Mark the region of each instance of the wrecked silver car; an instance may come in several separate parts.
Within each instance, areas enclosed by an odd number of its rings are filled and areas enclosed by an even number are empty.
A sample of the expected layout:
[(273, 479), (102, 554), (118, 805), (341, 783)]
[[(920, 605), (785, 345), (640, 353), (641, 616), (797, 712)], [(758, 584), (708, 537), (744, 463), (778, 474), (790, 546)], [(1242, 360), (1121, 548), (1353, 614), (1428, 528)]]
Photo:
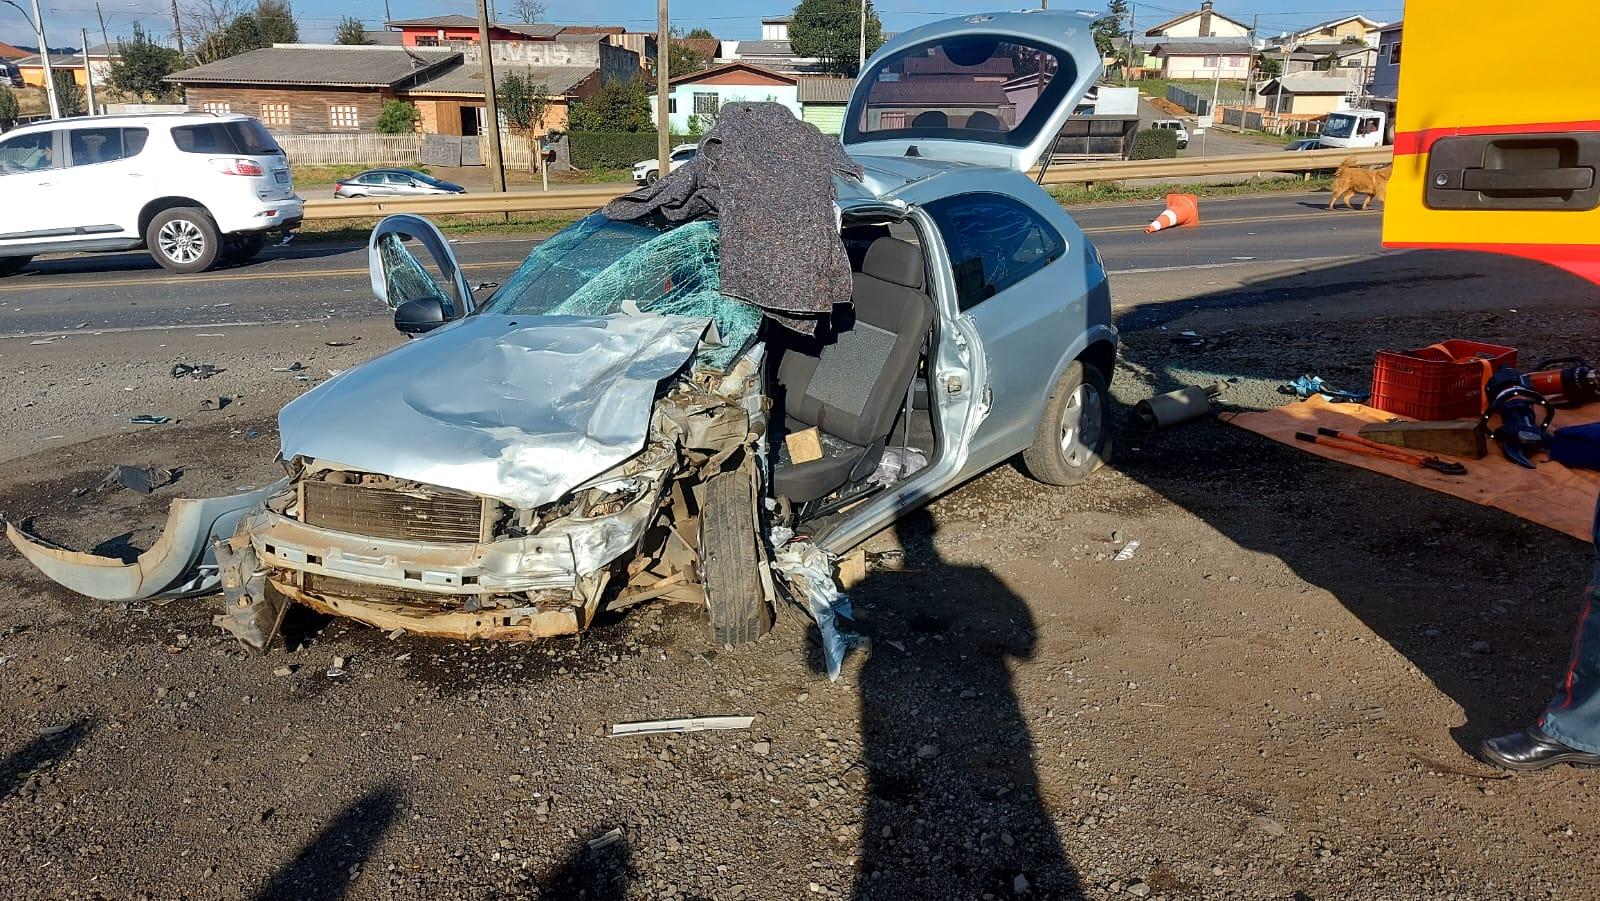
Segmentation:
[[(10, 540), (51, 578), (88, 596), (123, 599), (222, 588), (220, 624), (251, 646), (265, 647), (292, 603), (388, 629), (459, 638), (526, 639), (581, 631), (602, 613), (657, 599), (703, 606), (717, 644), (750, 641), (769, 629), (789, 560), (842, 554), (908, 511), (1015, 455), (1043, 482), (1074, 485), (1097, 469), (1109, 445), (1109, 381), (1118, 351), (1100, 256), (1066, 212), (1028, 176), (1100, 69), (1086, 16), (1038, 12), (965, 17), (904, 32), (871, 59), (847, 110), (842, 163), (825, 175), (822, 214), (753, 234), (753, 207), (791, 183), (767, 183), (737, 148), (741, 116), (753, 122), (782, 108), (727, 109), (696, 162), (648, 191), (649, 215), (591, 214), (537, 247), (507, 282), (479, 303), (442, 235), (423, 219), (402, 214), (382, 221), (370, 239), (371, 284), (412, 341), (316, 386), (279, 413), (284, 482), (239, 498), (178, 502), (162, 540), (131, 564), (57, 548), (8, 526)], [(813, 282), (760, 288), (751, 261), (812, 246), (837, 253), (839, 298), (819, 300)], [(792, 142), (837, 155), (839, 145), (796, 122)], [(786, 136), (766, 127), (758, 138), (783, 147)]]

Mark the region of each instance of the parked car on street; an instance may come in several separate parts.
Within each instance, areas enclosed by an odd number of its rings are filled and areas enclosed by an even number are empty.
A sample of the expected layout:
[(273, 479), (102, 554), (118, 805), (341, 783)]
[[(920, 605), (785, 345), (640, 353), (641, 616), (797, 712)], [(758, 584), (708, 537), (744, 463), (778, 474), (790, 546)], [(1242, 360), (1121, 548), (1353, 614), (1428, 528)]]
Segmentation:
[(1151, 122), (1151, 128), (1170, 130), (1176, 133), (1178, 150), (1185, 149), (1189, 142), (1189, 134), (1183, 122), (1178, 119), (1162, 119)]
[(465, 188), (457, 184), (439, 179), (415, 170), (386, 168), (369, 170), (348, 178), (340, 179), (334, 186), (334, 198), (443, 195), (468, 193)]
[[(635, 163), (633, 167), (633, 180), (638, 184), (653, 184), (659, 179), (659, 160), (653, 158)], [(671, 171), (675, 171), (695, 157), (698, 151), (698, 145), (686, 143), (673, 148), (669, 155)]]
[(303, 202), (295, 193), (285, 153), (257, 120), (239, 115), (187, 114), (85, 117), (43, 121), (19, 127), (0, 138), (0, 276), (19, 271), (37, 253), (147, 249), (162, 267), (180, 273), (202, 272), (220, 261), (242, 262), (260, 253), (266, 234), (291, 230), (302, 222)]
[(1318, 138), (1310, 138), (1297, 140), (1284, 147), (1284, 151), (1289, 152), (1299, 152), (1322, 149)]
[[(841, 142), (865, 174), (833, 177), (851, 303), (833, 309), (816, 337), (792, 329), (762, 308), (721, 292), (721, 220), (612, 219), (596, 212), (545, 241), (487, 299), (476, 298), (445, 237), (420, 216), (385, 218), (369, 241), (370, 281), (411, 342), (332, 377), (284, 407), (278, 419), (287, 480), (246, 495), (174, 504), (166, 537), (131, 564), (57, 548), (8, 526), (11, 542), (53, 580), (95, 598), (128, 600), (220, 586), (225, 596), (220, 624), (254, 648), (269, 642), (288, 603), (424, 635), (518, 640), (581, 631), (601, 613), (661, 599), (706, 609), (716, 644), (753, 640), (771, 625), (788, 534), (825, 555), (843, 554), (903, 515), (1016, 456), (1037, 481), (1074, 486), (1093, 474), (1111, 450), (1111, 379), (1119, 345), (1102, 258), (1069, 213), (1028, 175), (1102, 68), (1086, 12), (1032, 11), (949, 19), (902, 32), (873, 55), (848, 104)], [(975, 116), (972, 85), (1021, 57), (1035, 62), (1031, 102)], [(940, 108), (939, 124), (920, 124), (904, 113), (905, 96)]]

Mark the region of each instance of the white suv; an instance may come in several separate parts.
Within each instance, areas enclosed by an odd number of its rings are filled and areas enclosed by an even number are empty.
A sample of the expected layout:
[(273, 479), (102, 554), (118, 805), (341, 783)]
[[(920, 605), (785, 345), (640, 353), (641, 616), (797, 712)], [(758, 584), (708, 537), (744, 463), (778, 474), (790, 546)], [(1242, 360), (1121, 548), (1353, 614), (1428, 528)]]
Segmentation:
[[(659, 178), (659, 160), (653, 158), (635, 163), (632, 170), (634, 181), (639, 184), (654, 184)], [(698, 149), (698, 144), (686, 143), (677, 146), (670, 151), (670, 171), (674, 172), (696, 156)]]
[(243, 261), (260, 252), (266, 233), (293, 229), (303, 220), (303, 201), (295, 194), (285, 153), (257, 120), (242, 115), (189, 114), (81, 117), (34, 123), (0, 137), (0, 276), (18, 271), (36, 254), (52, 252), (120, 251), (144, 247), (165, 268), (180, 273), (201, 272), (221, 261)]

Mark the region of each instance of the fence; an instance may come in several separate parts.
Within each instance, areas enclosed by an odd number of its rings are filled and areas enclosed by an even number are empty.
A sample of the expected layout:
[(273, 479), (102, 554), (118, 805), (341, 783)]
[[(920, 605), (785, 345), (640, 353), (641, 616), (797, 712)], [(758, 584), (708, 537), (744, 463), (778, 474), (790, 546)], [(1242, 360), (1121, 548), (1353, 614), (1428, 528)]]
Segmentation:
[(421, 135), (391, 135), (361, 134), (345, 135), (292, 134), (275, 136), (278, 143), (285, 151), (292, 164), (313, 166), (346, 164), (365, 165), (413, 166), (419, 163), (422, 140)]
[[(1166, 90), (1166, 99), (1197, 115), (1211, 114), (1212, 98), (1203, 94), (1192, 92), (1176, 85), (1168, 84)], [(1217, 87), (1216, 93), (1218, 104), (1227, 103), (1241, 103), (1244, 99), (1244, 93), (1235, 87)]]

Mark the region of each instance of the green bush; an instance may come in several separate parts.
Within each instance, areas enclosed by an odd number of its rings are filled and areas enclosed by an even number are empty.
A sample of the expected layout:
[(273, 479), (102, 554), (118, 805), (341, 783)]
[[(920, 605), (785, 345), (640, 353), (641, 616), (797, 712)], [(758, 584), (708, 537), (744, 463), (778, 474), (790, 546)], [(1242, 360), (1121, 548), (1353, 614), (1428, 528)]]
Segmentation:
[[(572, 165), (580, 169), (607, 168), (631, 168), (633, 164), (641, 160), (653, 158), (657, 155), (657, 132), (589, 132), (573, 131), (568, 133)], [(671, 140), (672, 147), (693, 140), (686, 136), (674, 135)]]
[(417, 107), (409, 102), (398, 100), (390, 100), (385, 103), (375, 123), (375, 128), (378, 133), (388, 135), (407, 135), (415, 132), (420, 113)]
[(1167, 129), (1147, 129), (1136, 132), (1129, 159), (1133, 160), (1154, 159), (1168, 159), (1177, 157), (1177, 134), (1175, 130)]

